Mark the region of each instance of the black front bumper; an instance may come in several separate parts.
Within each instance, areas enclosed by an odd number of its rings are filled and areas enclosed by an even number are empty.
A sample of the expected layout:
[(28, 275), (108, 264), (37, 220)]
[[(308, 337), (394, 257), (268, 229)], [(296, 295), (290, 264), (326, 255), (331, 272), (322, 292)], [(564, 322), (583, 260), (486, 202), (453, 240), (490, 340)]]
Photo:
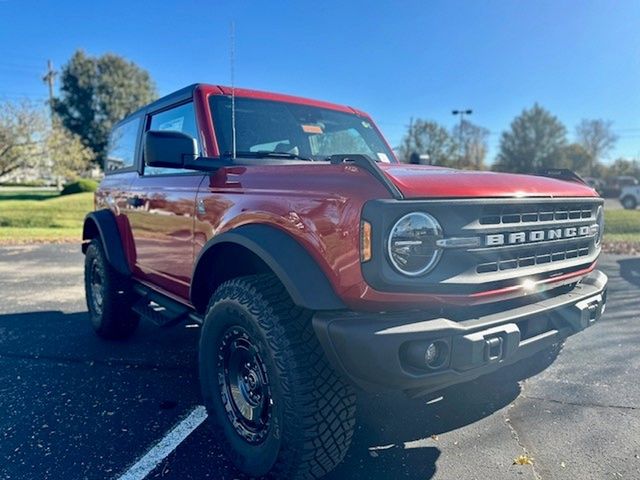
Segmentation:
[[(530, 356), (591, 325), (600, 318), (605, 309), (607, 276), (599, 271), (594, 271), (570, 291), (546, 297), (530, 303), (465, 319), (437, 317), (420, 312), (383, 313), (335, 312), (318, 312), (313, 319), (313, 327), (331, 363), (355, 384), (366, 390), (400, 389), (414, 395), (426, 394), (451, 385), (468, 381)], [(419, 366), (406, 355), (419, 350), (436, 341), (446, 353), (446, 358), (436, 369), (423, 365)]]

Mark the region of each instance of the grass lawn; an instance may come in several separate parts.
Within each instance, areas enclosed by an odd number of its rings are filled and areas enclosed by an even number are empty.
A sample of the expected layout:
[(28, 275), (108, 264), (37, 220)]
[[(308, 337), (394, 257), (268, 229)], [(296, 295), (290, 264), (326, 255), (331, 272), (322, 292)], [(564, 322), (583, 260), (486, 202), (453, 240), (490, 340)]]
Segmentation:
[(19, 189), (5, 190), (0, 187), (0, 202), (7, 200), (45, 200), (48, 198), (53, 198), (58, 196), (61, 194), (56, 190), (25, 190)]
[(83, 222), (86, 213), (93, 209), (93, 193), (85, 193), (63, 196), (59, 196), (56, 191), (0, 191), (0, 244), (14, 244), (52, 242), (80, 242)]
[(640, 209), (632, 210), (605, 210), (605, 237), (610, 236), (613, 238), (625, 238), (629, 240), (634, 239), (640, 241)]
[(634, 210), (605, 210), (605, 233), (603, 241), (603, 250), (610, 253), (629, 254), (640, 254), (640, 209)]

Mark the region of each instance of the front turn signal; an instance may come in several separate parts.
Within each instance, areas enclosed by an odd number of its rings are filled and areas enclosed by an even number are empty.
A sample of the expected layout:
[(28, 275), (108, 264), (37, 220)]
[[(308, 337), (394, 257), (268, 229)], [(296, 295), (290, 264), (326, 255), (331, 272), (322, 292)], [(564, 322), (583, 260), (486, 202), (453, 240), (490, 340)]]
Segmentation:
[(371, 225), (369, 222), (362, 220), (361, 225), (360, 253), (361, 262), (366, 262), (372, 259), (371, 241)]

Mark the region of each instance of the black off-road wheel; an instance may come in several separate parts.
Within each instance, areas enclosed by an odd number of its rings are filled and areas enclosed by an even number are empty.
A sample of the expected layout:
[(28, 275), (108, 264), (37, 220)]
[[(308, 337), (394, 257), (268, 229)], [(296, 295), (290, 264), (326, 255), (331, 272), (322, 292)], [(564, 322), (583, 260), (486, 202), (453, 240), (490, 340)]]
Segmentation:
[(85, 257), (85, 288), (86, 300), (90, 318), (94, 330), (100, 337), (108, 339), (125, 339), (133, 334), (139, 323), (139, 318), (131, 309), (135, 298), (129, 278), (117, 272), (108, 262), (101, 242), (94, 238), (87, 249)]
[(355, 423), (355, 394), (351, 386), (338, 376), (328, 363), (312, 328), (310, 311), (295, 306), (282, 285), (274, 276), (264, 274), (237, 278), (224, 283), (217, 289), (209, 304), (201, 335), (199, 358), (202, 393), (209, 415), (209, 424), (223, 440), (226, 452), (238, 469), (250, 476), (289, 479), (313, 479), (322, 477), (342, 461), (350, 445)]

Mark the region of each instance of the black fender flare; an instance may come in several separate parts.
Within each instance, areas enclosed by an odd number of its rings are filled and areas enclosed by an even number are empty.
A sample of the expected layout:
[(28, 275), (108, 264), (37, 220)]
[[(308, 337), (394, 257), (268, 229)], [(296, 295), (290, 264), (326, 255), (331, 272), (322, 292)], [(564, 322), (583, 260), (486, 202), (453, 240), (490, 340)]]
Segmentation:
[(190, 296), (191, 303), (197, 307), (203, 304), (199, 287), (208, 274), (206, 257), (215, 247), (225, 243), (235, 244), (245, 248), (260, 258), (282, 283), (296, 305), (312, 310), (337, 310), (346, 308), (342, 300), (338, 297), (325, 274), (304, 247), (290, 235), (275, 227), (262, 224), (250, 224), (241, 226), (216, 236), (207, 242), (198, 255), (193, 272)]
[(114, 214), (109, 209), (103, 209), (88, 213), (85, 218), (83, 228), (83, 243), (82, 250), (85, 254), (88, 246), (88, 241), (94, 238), (98, 237), (101, 241), (107, 260), (114, 269), (122, 275), (131, 276), (131, 271), (125, 256), (124, 250)]

